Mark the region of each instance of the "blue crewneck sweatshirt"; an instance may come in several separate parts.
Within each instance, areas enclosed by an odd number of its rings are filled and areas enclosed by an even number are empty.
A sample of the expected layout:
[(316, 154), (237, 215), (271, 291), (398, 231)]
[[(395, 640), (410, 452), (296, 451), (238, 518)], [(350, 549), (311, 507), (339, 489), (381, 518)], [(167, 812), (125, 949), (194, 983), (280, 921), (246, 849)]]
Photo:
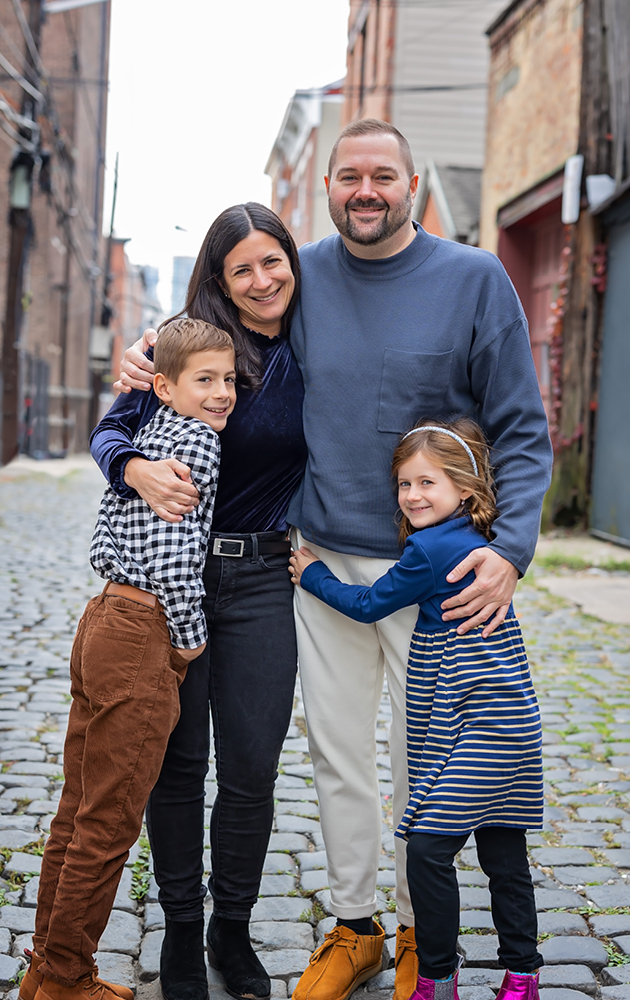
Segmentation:
[(533, 555), (539, 528), (542, 500), (549, 483), (552, 457), (545, 415), (532, 358), (526, 319), (515, 291), (500, 261), (487, 251), (434, 237), (418, 227), (414, 241), (398, 255), (370, 261), (352, 256), (338, 235), (301, 247), (302, 287), (300, 302), (292, 324), (291, 343), (305, 382), (304, 429), (309, 455), (304, 478), (290, 505), (288, 518), (308, 540), (335, 551), (396, 560), (400, 554), (394, 517), (397, 505), (390, 474), (391, 456), (400, 438), (420, 417), (445, 418), (468, 414), (479, 422), (491, 443), (499, 512), (492, 547), (524, 573)]

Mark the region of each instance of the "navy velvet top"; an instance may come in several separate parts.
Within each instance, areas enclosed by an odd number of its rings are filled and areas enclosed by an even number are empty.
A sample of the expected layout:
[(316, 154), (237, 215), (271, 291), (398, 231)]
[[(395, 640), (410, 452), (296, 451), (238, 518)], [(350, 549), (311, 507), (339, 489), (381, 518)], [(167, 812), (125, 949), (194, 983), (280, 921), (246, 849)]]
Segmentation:
[[(254, 391), (238, 386), (236, 407), (219, 437), (221, 441), (221, 463), (212, 530), (223, 533), (251, 533), (286, 529), (289, 502), (303, 474), (306, 461), (306, 448), (302, 427), (303, 381), (287, 338), (283, 335), (273, 338), (247, 331), (261, 354), (264, 371), (261, 387)], [(132, 390), (129, 394), (121, 394), (94, 430), (91, 439), (92, 455), (115, 492), (122, 497), (133, 498), (138, 494), (124, 482), (124, 471), (127, 461), (134, 456), (145, 457), (132, 443), (137, 431), (148, 423), (160, 404), (153, 391)]]

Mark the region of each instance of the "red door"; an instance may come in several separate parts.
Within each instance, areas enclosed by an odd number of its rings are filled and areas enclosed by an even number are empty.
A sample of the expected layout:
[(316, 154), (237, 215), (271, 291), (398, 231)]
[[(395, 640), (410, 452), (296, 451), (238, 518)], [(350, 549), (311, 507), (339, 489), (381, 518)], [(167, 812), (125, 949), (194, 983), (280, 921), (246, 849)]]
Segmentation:
[(550, 307), (557, 294), (560, 275), (561, 254), (563, 243), (563, 227), (560, 218), (551, 217), (531, 226), (532, 249), (531, 290), (529, 300), (528, 317), (532, 350), (544, 404), (549, 415), (550, 391), (549, 344), (548, 336)]

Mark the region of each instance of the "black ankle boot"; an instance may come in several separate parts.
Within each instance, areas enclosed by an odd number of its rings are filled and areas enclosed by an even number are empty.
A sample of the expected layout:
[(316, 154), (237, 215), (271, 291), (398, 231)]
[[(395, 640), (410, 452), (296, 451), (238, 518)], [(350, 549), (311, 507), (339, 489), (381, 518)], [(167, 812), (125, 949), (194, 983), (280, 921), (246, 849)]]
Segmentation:
[(237, 1000), (269, 1000), (271, 987), (270, 979), (252, 947), (249, 934), (249, 922), (245, 920), (234, 920), (217, 917), (212, 913), (207, 934), (208, 956), (209, 964), (224, 975), (226, 991)]
[(160, 964), (160, 981), (162, 994), (165, 1000), (208, 1000), (208, 983), (203, 951), (203, 938), (204, 922), (203, 918), (190, 922), (176, 922), (166, 918), (166, 929), (161, 951)]

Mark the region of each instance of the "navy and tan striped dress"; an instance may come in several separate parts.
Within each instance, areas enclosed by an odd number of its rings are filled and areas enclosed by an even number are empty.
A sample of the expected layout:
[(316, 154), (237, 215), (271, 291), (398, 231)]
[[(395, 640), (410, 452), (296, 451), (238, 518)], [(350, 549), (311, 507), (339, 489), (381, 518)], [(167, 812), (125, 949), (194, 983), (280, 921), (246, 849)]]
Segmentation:
[(410, 648), (407, 679), (407, 729), (410, 799), (396, 834), (402, 838), (412, 831), (462, 835), (483, 826), (505, 826), (534, 829), (542, 827), (543, 791), (540, 717), (520, 629), (512, 607), (505, 621), (485, 640), (480, 626), (463, 636), (457, 635), (457, 619), (450, 628), (442, 619), (441, 603), (474, 580), (473, 572), (457, 584), (447, 584), (445, 575), (474, 549), (489, 544), (475, 530), (468, 517), (456, 517), (416, 533), (409, 537), (401, 560), (370, 587), (342, 584), (321, 561), (310, 564), (301, 576), (302, 587), (341, 612), (360, 622), (375, 622), (403, 607), (418, 603), (419, 613)]

